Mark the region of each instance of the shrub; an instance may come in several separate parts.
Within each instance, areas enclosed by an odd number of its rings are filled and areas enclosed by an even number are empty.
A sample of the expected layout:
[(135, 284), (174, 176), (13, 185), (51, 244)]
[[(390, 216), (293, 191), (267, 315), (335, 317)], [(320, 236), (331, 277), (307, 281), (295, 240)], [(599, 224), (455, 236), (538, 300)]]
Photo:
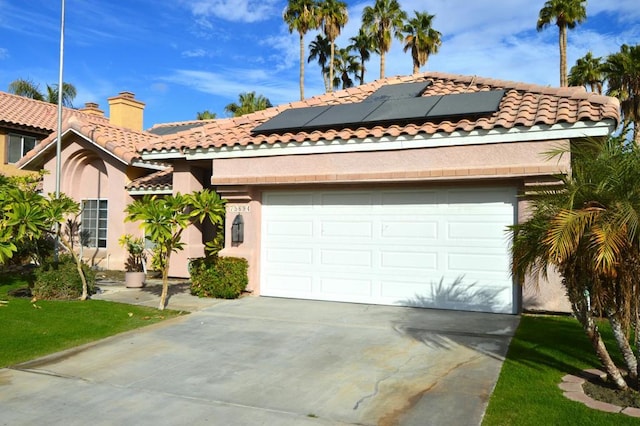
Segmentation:
[[(58, 262), (49, 259), (41, 265), (35, 269), (35, 280), (32, 292), (33, 296), (39, 299), (52, 300), (72, 300), (80, 298), (82, 294), (82, 282), (78, 272), (76, 264), (73, 258), (69, 255), (60, 255)], [(95, 274), (86, 264), (83, 264), (83, 270), (87, 281), (88, 293), (94, 294)]]
[(248, 264), (246, 260), (241, 258), (227, 257), (215, 257), (199, 258), (191, 261), (189, 267), (191, 278), (191, 294), (201, 297), (209, 297), (229, 299), (237, 299), (248, 284)]

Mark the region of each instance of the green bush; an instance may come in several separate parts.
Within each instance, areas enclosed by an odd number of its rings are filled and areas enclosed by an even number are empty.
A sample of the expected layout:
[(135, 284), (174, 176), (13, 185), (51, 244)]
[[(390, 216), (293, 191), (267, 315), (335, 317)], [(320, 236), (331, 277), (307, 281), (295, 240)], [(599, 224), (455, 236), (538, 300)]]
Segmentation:
[[(76, 264), (73, 258), (69, 255), (60, 255), (57, 263), (51, 258), (35, 269), (35, 279), (32, 291), (33, 296), (39, 299), (50, 300), (74, 300), (79, 298), (82, 294), (82, 282), (78, 272)], [(93, 295), (95, 283), (95, 273), (84, 263), (82, 267), (87, 281), (88, 293)]]
[(201, 297), (209, 297), (229, 299), (237, 299), (248, 284), (248, 264), (246, 260), (241, 258), (227, 257), (215, 257), (199, 258), (191, 261), (189, 267), (191, 278), (191, 294)]

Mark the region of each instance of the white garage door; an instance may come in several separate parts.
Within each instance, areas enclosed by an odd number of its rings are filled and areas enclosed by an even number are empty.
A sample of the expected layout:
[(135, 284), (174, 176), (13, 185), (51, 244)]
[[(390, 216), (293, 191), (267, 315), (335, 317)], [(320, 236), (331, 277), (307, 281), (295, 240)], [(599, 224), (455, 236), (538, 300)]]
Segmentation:
[(266, 192), (262, 199), (261, 295), (378, 304), (415, 306), (494, 312), (515, 313), (513, 280), (510, 275), (509, 244), (505, 228), (515, 220), (516, 190), (511, 187), (467, 188), (396, 190)]

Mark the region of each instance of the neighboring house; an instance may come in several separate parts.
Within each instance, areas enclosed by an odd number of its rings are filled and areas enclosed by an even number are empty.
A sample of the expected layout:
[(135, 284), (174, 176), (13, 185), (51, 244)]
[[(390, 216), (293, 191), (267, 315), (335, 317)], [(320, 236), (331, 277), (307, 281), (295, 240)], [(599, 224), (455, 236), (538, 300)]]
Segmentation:
[[(569, 156), (549, 160), (545, 153), (585, 137), (602, 137), (612, 133), (619, 123), (619, 104), (616, 99), (585, 92), (584, 88), (556, 88), (435, 72), (405, 77), (393, 77), (235, 118), (222, 119), (167, 136), (141, 149), (142, 159), (174, 163), (174, 182), (189, 180), (191, 163), (201, 170), (212, 170), (211, 182), (221, 196), (228, 200), (224, 255), (244, 257), (249, 260), (249, 289), (259, 295), (381, 304), (395, 304), (516, 313), (523, 307), (544, 310), (569, 310), (559, 282), (525, 286), (524, 295), (511, 274), (507, 226), (527, 218), (527, 189), (539, 183), (557, 183), (555, 175), (570, 171)], [(233, 241), (233, 223), (243, 222), (243, 241)]]
[[(83, 250), (84, 258), (92, 265), (109, 269), (123, 269), (127, 253), (117, 242), (124, 233), (143, 235), (137, 224), (124, 222), (124, 208), (137, 196), (149, 193), (162, 195), (171, 193), (170, 173), (172, 169), (166, 164), (141, 159), (137, 150), (138, 145), (147, 145), (160, 137), (142, 130), (144, 103), (137, 101), (132, 93), (124, 92), (109, 99), (110, 118), (106, 118), (96, 103), (90, 103), (80, 110), (64, 109), (62, 129), (60, 191), (81, 203), (82, 211), (79, 221), (81, 230), (88, 233), (90, 243)], [(11, 95), (0, 93), (0, 105), (9, 106), (0, 111), (0, 116), (6, 122), (47, 129), (49, 133), (34, 148), (15, 163), (18, 167), (28, 170), (46, 170), (42, 191), (47, 194), (56, 192), (56, 150), (57, 132), (53, 132), (56, 113), (56, 106)]]
[[(516, 313), (521, 309), (568, 310), (566, 299), (557, 279), (533, 287), (534, 279), (528, 276), (524, 292), (511, 276), (507, 226), (527, 218), (527, 190), (540, 183), (555, 184), (557, 174), (570, 171), (570, 158), (548, 160), (544, 153), (585, 137), (603, 137), (614, 131), (620, 119), (617, 99), (586, 92), (583, 88), (553, 88), (467, 76), (428, 73), (405, 77), (394, 77), (233, 118), (156, 125), (145, 133), (140, 126), (120, 124), (112, 106), (110, 124), (103, 118), (84, 114), (64, 120), (62, 191), (79, 200), (98, 200), (98, 217), (101, 200), (108, 200), (106, 247), (98, 249), (103, 268), (122, 264), (122, 253), (114, 242), (134, 225), (123, 223), (123, 206), (142, 193), (184, 193), (211, 187), (227, 200), (226, 242), (222, 255), (245, 257), (249, 262), (249, 290), (258, 295)], [(187, 259), (201, 255), (210, 231), (192, 226), (182, 235), (187, 248), (172, 260), (171, 275), (187, 276)], [(53, 171), (55, 135), (49, 136), (17, 164), (24, 169)], [(127, 93), (120, 97), (125, 104), (139, 104)], [(44, 182), (46, 193), (53, 187), (53, 173)]]

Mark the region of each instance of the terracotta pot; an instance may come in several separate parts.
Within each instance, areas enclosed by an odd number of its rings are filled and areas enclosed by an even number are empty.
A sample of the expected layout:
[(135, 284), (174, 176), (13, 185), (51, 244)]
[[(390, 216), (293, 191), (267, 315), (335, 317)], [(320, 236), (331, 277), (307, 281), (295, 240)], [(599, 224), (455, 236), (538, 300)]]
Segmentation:
[(125, 286), (128, 288), (140, 288), (144, 287), (145, 282), (146, 278), (146, 274), (143, 272), (125, 272)]

